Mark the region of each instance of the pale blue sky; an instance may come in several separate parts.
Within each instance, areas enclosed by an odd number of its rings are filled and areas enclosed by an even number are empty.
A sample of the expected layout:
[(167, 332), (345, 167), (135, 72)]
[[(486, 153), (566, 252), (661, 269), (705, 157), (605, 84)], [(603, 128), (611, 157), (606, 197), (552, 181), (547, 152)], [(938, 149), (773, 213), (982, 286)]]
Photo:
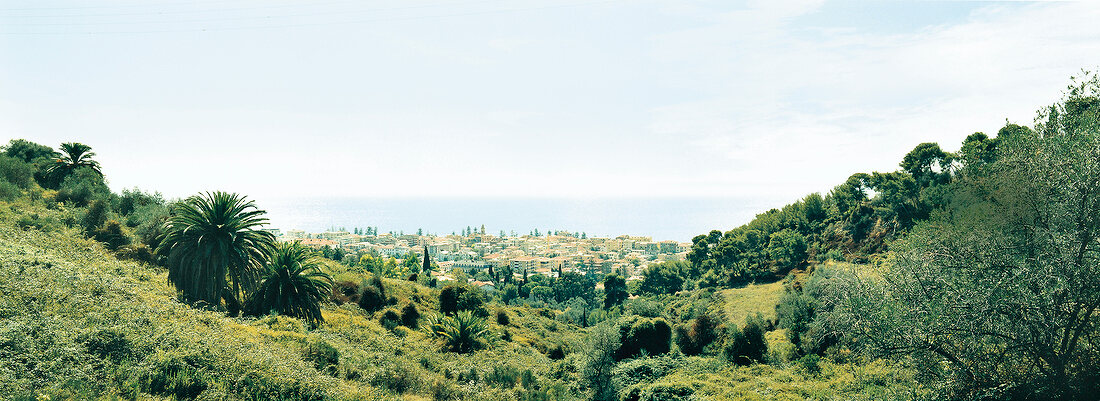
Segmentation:
[(811, 191), (826, 191), (856, 171), (893, 170), (904, 154), (921, 141), (937, 141), (950, 150), (973, 131), (995, 132), (1007, 120), (1030, 125), (1034, 110), (1055, 100), (1073, 73), (1100, 65), (1100, 7), (1089, 3), (963, 2), (504, 1), (177, 1), (13, 1), (0, 1), (0, 131), (4, 137), (20, 137), (55, 146), (67, 140), (93, 145), (114, 188), (138, 186), (178, 197), (209, 189), (232, 190), (260, 198), (282, 196), (717, 196), (788, 201)]

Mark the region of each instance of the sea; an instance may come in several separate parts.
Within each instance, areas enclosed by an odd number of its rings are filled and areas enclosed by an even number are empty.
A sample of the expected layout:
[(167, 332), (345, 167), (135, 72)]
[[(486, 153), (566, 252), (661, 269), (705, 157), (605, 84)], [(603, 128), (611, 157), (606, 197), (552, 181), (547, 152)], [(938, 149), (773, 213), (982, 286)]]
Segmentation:
[(256, 199), (257, 206), (267, 211), (271, 228), (286, 230), (296, 229), (312, 232), (339, 230), (352, 231), (357, 228), (376, 227), (380, 233), (395, 232), (446, 235), (460, 233), (469, 227), (476, 231), (484, 225), (487, 234), (527, 235), (537, 229), (542, 234), (555, 231), (585, 233), (588, 237), (645, 236), (657, 241), (670, 240), (688, 242), (695, 236), (715, 229), (726, 231), (750, 221), (754, 216), (780, 204), (773, 200), (724, 198), (599, 198), (587, 199), (565, 198), (329, 198), (284, 198)]

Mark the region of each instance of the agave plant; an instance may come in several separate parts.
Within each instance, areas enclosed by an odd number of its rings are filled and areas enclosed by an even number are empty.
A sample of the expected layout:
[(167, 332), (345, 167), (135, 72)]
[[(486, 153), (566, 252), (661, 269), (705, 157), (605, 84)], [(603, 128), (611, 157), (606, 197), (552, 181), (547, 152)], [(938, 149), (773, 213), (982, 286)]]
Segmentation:
[[(274, 243), (274, 236), (270, 233), (257, 229), (268, 221), (262, 216), (265, 212), (256, 208), (253, 202), (240, 195), (217, 191), (194, 196), (179, 204), (176, 214), (168, 219), (165, 225), (165, 235), (156, 252), (168, 254), (168, 280), (176, 287), (184, 301), (190, 303), (204, 302), (210, 305), (219, 305), (223, 296), (231, 310), (238, 308), (244, 290), (252, 288)], [(227, 286), (227, 280), (233, 284), (231, 288)]]
[(248, 302), (248, 314), (259, 315), (272, 311), (280, 314), (302, 318), (314, 324), (324, 321), (319, 306), (329, 293), (332, 283), (332, 277), (320, 270), (321, 263), (313, 251), (297, 242), (276, 244), (267, 265), (267, 275), (251, 295)]
[(467, 353), (477, 349), (484, 345), (484, 341), (490, 333), (485, 319), (478, 317), (469, 311), (461, 311), (455, 315), (442, 317), (435, 315), (428, 318), (428, 327), (435, 335), (443, 339), (445, 347), (451, 352)]

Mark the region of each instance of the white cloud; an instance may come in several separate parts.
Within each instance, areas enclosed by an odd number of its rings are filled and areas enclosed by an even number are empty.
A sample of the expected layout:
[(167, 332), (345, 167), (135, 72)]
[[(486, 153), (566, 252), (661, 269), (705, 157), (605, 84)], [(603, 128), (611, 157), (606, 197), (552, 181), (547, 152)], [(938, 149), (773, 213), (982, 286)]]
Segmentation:
[[(975, 131), (995, 132), (1007, 119), (1029, 125), (1035, 109), (1055, 100), (1071, 74), (1082, 68), (1095, 67), (1100, 48), (1100, 8), (1085, 2), (981, 8), (960, 24), (931, 26), (913, 33), (885, 35), (849, 29), (807, 29), (791, 17), (815, 11), (816, 7), (795, 7), (781, 12), (761, 7), (728, 13), (721, 18), (699, 17), (713, 22), (708, 26), (658, 36), (654, 54), (666, 67), (680, 71), (664, 83), (696, 91), (702, 99), (655, 108), (652, 131), (681, 138), (695, 145), (697, 152), (715, 154), (730, 160), (739, 174), (768, 174), (777, 185), (770, 189), (793, 195), (814, 190), (826, 190), (853, 172), (894, 169), (903, 155), (919, 142), (936, 141), (949, 150), (957, 147), (962, 138)], [(761, 189), (761, 184), (736, 179), (727, 190), (737, 192)]]

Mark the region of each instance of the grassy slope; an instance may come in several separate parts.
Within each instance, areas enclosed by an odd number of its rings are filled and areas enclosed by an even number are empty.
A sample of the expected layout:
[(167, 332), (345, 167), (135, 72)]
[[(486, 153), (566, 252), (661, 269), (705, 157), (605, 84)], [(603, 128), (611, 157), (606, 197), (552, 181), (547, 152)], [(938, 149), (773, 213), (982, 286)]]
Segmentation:
[[(674, 358), (654, 358), (653, 364), (671, 366), (667, 373), (658, 379), (641, 383), (623, 383), (623, 393), (630, 392), (630, 385), (638, 385), (644, 395), (647, 390), (652, 394), (660, 389), (692, 388), (696, 398), (711, 400), (818, 400), (885, 399), (896, 400), (918, 398), (922, 391), (915, 381), (911, 370), (879, 360), (863, 363), (856, 362), (845, 355), (821, 359), (818, 372), (810, 372), (806, 365), (794, 360), (795, 346), (788, 341), (784, 330), (780, 329), (765, 334), (769, 346), (768, 363), (745, 367), (733, 366), (721, 361), (721, 356)], [(714, 299), (721, 304), (710, 307), (722, 312), (725, 324), (743, 325), (746, 317), (759, 312), (769, 319), (775, 319), (775, 308), (784, 289), (782, 281), (717, 291)], [(619, 370), (630, 369), (630, 366), (620, 366)]]
[[(525, 309), (511, 309), (513, 338), (526, 339), (524, 343), (496, 340), (489, 349), (466, 355), (437, 352), (438, 344), (422, 332), (402, 329), (389, 332), (355, 306), (325, 308), (326, 324), (315, 330), (305, 330), (298, 320), (282, 317), (255, 319), (228, 318), (219, 313), (197, 310), (176, 302), (163, 270), (114, 259), (96, 243), (60, 226), (49, 232), (20, 228), (12, 223), (33, 213), (41, 220), (64, 221), (63, 213), (25, 204), (11, 205), (0, 203), (0, 328), (0, 392), (13, 399), (54, 398), (167, 398), (172, 395), (214, 399), (330, 399), (339, 400), (394, 399), (519, 399), (536, 392), (565, 398), (572, 373), (527, 344), (537, 344), (532, 338), (554, 338), (561, 343), (574, 340), (578, 331)], [(531, 369), (538, 381), (532, 389), (485, 379), (496, 368)], [(416, 291), (428, 291), (422, 298), (431, 299), (434, 291), (411, 283), (387, 282), (400, 297)], [(549, 335), (550, 330), (574, 333), (570, 336)], [(339, 357), (324, 357), (332, 349)], [(479, 379), (468, 378), (472, 368)], [(504, 329), (494, 323), (492, 327), (498, 332)]]

